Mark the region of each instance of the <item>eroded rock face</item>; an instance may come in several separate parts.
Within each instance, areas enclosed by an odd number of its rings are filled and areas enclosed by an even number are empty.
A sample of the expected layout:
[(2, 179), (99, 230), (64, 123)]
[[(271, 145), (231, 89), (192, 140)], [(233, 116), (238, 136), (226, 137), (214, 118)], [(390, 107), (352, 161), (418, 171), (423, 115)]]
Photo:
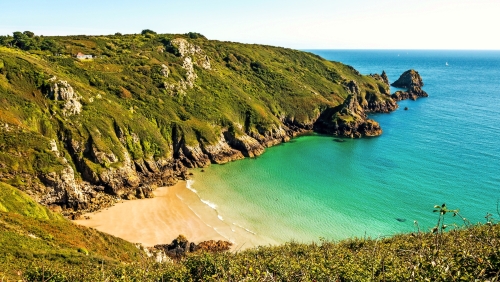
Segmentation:
[(124, 160), (121, 162), (121, 166), (117, 168), (111, 168), (103, 170), (98, 176), (102, 183), (103, 183), (109, 188), (111, 193), (119, 196), (126, 193), (129, 189), (139, 187), (140, 179), (137, 174), (134, 163), (131, 160), (130, 156), (126, 150), (123, 151), (124, 156)]
[[(194, 67), (196, 65), (206, 70), (211, 70), (210, 58), (205, 53), (201, 47), (190, 43), (186, 40), (182, 38), (177, 38), (170, 41), (169, 45), (178, 52), (178, 55), (184, 59), (182, 68), (186, 70), (186, 75), (183, 79), (174, 83), (170, 83), (164, 82), (164, 88), (172, 95), (185, 95), (187, 89), (191, 89), (195, 86), (195, 82), (198, 77)], [(162, 73), (164, 77), (168, 77), (168, 67), (162, 65)]]
[(218, 164), (226, 163), (235, 160), (243, 159), (244, 157), (242, 152), (230, 147), (223, 134), (221, 134), (219, 141), (215, 144), (207, 145), (203, 145), (203, 150), (209, 157), (212, 162)]
[(74, 90), (72, 86), (66, 81), (58, 80), (55, 76), (48, 80), (50, 84), (50, 89), (48, 94), (49, 98), (55, 100), (66, 101), (63, 107), (63, 114), (66, 116), (76, 115), (81, 113), (82, 107), (80, 102), (81, 98)]
[(386, 73), (383, 70), (381, 75), (377, 74), (370, 74), (370, 76), (379, 81), (382, 82), (383, 86), (384, 87), (380, 87), (379, 85), (379, 91), (383, 94), (390, 94), (390, 86), (388, 78)]
[(71, 215), (77, 210), (84, 210), (93, 211), (113, 205), (115, 201), (111, 196), (104, 193), (104, 187), (91, 185), (90, 183), (83, 181), (76, 181), (74, 170), (65, 157), (61, 157), (55, 140), (50, 141), (51, 150), (60, 160), (64, 167), (62, 170), (55, 172), (50, 172), (41, 176), (42, 183), (52, 188), (45, 194), (40, 197), (39, 202), (49, 207), (53, 210), (67, 215)]
[(398, 91), (391, 95), (392, 98), (397, 101), (401, 100), (410, 99), (415, 100), (420, 97), (428, 97), (428, 95), (421, 87), (424, 85), (421, 77), (416, 70), (411, 69), (411, 70), (406, 71), (402, 74), (398, 80), (391, 84), (392, 86), (400, 88), (406, 88), (406, 91)]
[(359, 96), (361, 94), (360, 89), (358, 85), (355, 81), (351, 80), (345, 86), (348, 92), (349, 93), (355, 96)]
[(238, 136), (234, 136), (226, 131), (225, 138), (229, 143), (232, 147), (242, 152), (245, 157), (253, 157), (261, 155), (265, 150), (263, 146), (255, 139), (247, 135)]
[(180, 158), (186, 166), (190, 168), (201, 167), (205, 167), (211, 164), (210, 159), (203, 151), (199, 144), (194, 146), (190, 146), (183, 144), (183, 146), (180, 153)]
[(366, 136), (379, 136), (382, 132), (379, 124), (375, 121), (368, 119), (363, 109), (360, 105), (356, 96), (351, 94), (346, 99), (343, 104), (335, 108), (330, 108), (323, 113), (315, 124), (315, 130), (319, 132), (343, 137), (354, 138), (358, 138)]
[(192, 89), (194, 87), (194, 83), (197, 77), (198, 77), (194, 69), (193, 63), (191, 57), (185, 57), (184, 59), (183, 66), (182, 66), (186, 71), (186, 86)]
[(190, 43), (185, 39), (181, 38), (177, 38), (170, 41), (170, 45), (176, 48), (182, 58), (189, 56), (193, 58), (194, 63), (207, 70), (211, 69), (210, 59), (205, 53), (202, 48), (196, 45)]

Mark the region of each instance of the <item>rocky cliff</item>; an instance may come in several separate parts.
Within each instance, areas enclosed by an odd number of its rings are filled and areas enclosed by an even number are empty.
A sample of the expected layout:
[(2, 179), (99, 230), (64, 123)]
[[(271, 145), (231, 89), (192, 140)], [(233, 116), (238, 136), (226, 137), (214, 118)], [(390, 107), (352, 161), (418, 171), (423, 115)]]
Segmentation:
[(413, 69), (406, 71), (400, 76), (398, 80), (391, 84), (392, 86), (400, 88), (405, 88), (407, 91), (398, 91), (392, 94), (392, 98), (397, 101), (408, 99), (415, 100), (420, 97), (428, 97), (428, 95), (421, 87), (424, 85), (421, 77), (417, 71)]
[(365, 112), (358, 102), (358, 97), (352, 93), (346, 99), (343, 104), (335, 108), (329, 109), (322, 113), (322, 114), (315, 124), (315, 131), (326, 134), (331, 134), (337, 136), (352, 138), (358, 138), (366, 136), (377, 136), (382, 134), (382, 130), (377, 122), (368, 118)]
[[(391, 112), (397, 108), (396, 99), (389, 92), (389, 81), (385, 73), (365, 76), (348, 66), (327, 61), (309, 53), (275, 47), (212, 41), (201, 38), (194, 39), (181, 35), (119, 35), (107, 37), (58, 37), (49, 38), (63, 49), (57, 55), (38, 49), (36, 55), (14, 48), (0, 47), (3, 65), (0, 73), (0, 180), (21, 189), (43, 204), (72, 217), (78, 217), (81, 212), (96, 210), (113, 204), (116, 200), (152, 197), (155, 187), (169, 185), (190, 176), (189, 168), (203, 167), (261, 155), (268, 147), (290, 140), (295, 136), (312, 131), (350, 138), (381, 135), (382, 131), (378, 123), (368, 118), (367, 114), (373, 112)], [(416, 72), (401, 78), (412, 95), (420, 95), (422, 83)], [(82, 62), (73, 58), (73, 51), (94, 55), (94, 61)]]

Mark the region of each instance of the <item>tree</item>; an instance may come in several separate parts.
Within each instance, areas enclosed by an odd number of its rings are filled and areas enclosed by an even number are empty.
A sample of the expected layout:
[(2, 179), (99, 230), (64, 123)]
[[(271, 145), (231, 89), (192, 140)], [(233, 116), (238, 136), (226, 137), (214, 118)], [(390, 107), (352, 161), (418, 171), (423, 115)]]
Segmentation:
[(31, 42), (31, 39), (25, 34), (18, 31), (14, 32), (13, 33), (13, 44), (19, 48), (24, 50), (28, 50)]
[(0, 45), (7, 46), (11, 46), (13, 39), (12, 37), (7, 35), (8, 36), (0, 36)]
[(142, 30), (141, 34), (143, 35), (152, 34), (154, 34), (152, 35), (158, 34), (152, 30), (148, 29), (143, 29), (145, 30)]
[(45, 39), (41, 42), (40, 47), (40, 49), (45, 51), (46, 50), (50, 51), (54, 54), (56, 54), (61, 53), (63, 49), (61, 45), (54, 40), (52, 39)]
[(208, 39), (205, 36), (199, 33), (193, 32), (189, 32), (185, 34), (187, 36), (192, 39), (199, 39), (197, 38)]
[(35, 35), (33, 32), (29, 31), (25, 31), (22, 33), (30, 38), (33, 38)]

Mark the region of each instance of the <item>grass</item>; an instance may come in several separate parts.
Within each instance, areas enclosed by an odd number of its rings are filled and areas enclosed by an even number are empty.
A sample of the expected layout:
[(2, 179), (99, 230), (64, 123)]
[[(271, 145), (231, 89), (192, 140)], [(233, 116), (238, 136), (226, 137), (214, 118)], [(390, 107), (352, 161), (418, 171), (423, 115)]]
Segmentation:
[(139, 261), (144, 254), (132, 244), (116, 237), (102, 233), (94, 229), (78, 226), (58, 214), (53, 213), (46, 208), (33, 201), (30, 197), (17, 189), (7, 184), (0, 182), (0, 246), (0, 277), (8, 277), (13, 280), (17, 275), (17, 271), (24, 272), (30, 265), (38, 263), (60, 267), (68, 266), (77, 267), (82, 263), (105, 263), (109, 265), (119, 265), (123, 262), (128, 263)]
[[(0, 38), (1, 67), (0, 72), (0, 138), (18, 140), (22, 142), (5, 142), (0, 151), (0, 172), (23, 172), (16, 175), (4, 173), (0, 179), (20, 188), (34, 179), (48, 172), (60, 170), (59, 160), (46, 148), (50, 140), (56, 140), (60, 151), (71, 165), (85, 180), (107, 186), (98, 176), (112, 168), (121, 168), (129, 155), (132, 160), (153, 159), (159, 161), (172, 160), (183, 143), (201, 147), (218, 143), (222, 132), (229, 131), (239, 136), (254, 133), (268, 136), (275, 127), (285, 126), (284, 121), (293, 121), (295, 125), (309, 127), (324, 110), (341, 104), (347, 96), (344, 83), (353, 79), (360, 85), (361, 93), (359, 99), (383, 100), (388, 98), (379, 91), (379, 82), (369, 76), (363, 76), (353, 69), (340, 63), (327, 61), (313, 54), (284, 48), (208, 40), (202, 36), (163, 34), (133, 35), (41, 37), (25, 38), (21, 45), (5, 37)], [(193, 88), (181, 87), (187, 73), (183, 66), (184, 59), (169, 42), (176, 38), (185, 38), (189, 44), (199, 46), (201, 54), (188, 54), (196, 61), (203, 61), (207, 55), (212, 69), (205, 69), (195, 63), (194, 68), (197, 75)], [(63, 110), (66, 101), (53, 101), (48, 95), (53, 84), (48, 80), (54, 76), (69, 83), (81, 99), (82, 111), (79, 115), (66, 116)], [(94, 55), (95, 59), (83, 62), (73, 57), (78, 52)], [(98, 158), (88, 148), (111, 157)], [(23, 152), (24, 160), (18, 160), (13, 151)], [(178, 85), (175, 91), (167, 90), (164, 85)], [(169, 75), (165, 77), (162, 65), (167, 66)], [(15, 130), (6, 131), (3, 124), (10, 126)], [(84, 177), (95, 175), (91, 180)]]

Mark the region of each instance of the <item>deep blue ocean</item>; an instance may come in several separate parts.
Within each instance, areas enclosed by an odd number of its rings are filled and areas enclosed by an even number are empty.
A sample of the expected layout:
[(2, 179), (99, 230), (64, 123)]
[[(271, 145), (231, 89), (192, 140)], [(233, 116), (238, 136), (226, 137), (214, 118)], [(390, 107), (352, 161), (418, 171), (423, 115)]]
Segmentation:
[[(327, 59), (351, 65), (363, 74), (386, 72), (392, 83), (406, 70), (415, 69), (422, 75), (425, 90), (430, 96), (416, 101), (400, 101), (398, 110), (389, 114), (374, 114), (370, 117), (379, 122), (384, 133), (379, 137), (334, 142), (331, 136), (312, 135), (297, 138), (288, 143), (270, 148), (260, 157), (207, 168), (204, 173), (195, 172), (194, 181), (189, 183), (190, 188), (196, 190), (200, 198), (214, 209), (220, 220), (231, 226), (243, 227), (256, 237), (254, 244), (279, 243), (290, 240), (305, 242), (316, 241), (320, 239), (338, 240), (354, 236), (384, 236), (417, 230), (416, 221), (420, 230), (429, 230), (437, 222), (437, 214), (432, 212), (433, 206), (445, 203), (450, 209), (460, 209), (460, 214), (472, 222), (484, 222), (486, 213), (492, 213), (498, 220), (497, 204), (500, 199), (500, 51), (460, 51), (382, 50), (308, 50)], [(445, 220), (451, 224), (462, 225), (462, 221), (450, 217)], [(231, 239), (232, 234), (222, 234)]]

